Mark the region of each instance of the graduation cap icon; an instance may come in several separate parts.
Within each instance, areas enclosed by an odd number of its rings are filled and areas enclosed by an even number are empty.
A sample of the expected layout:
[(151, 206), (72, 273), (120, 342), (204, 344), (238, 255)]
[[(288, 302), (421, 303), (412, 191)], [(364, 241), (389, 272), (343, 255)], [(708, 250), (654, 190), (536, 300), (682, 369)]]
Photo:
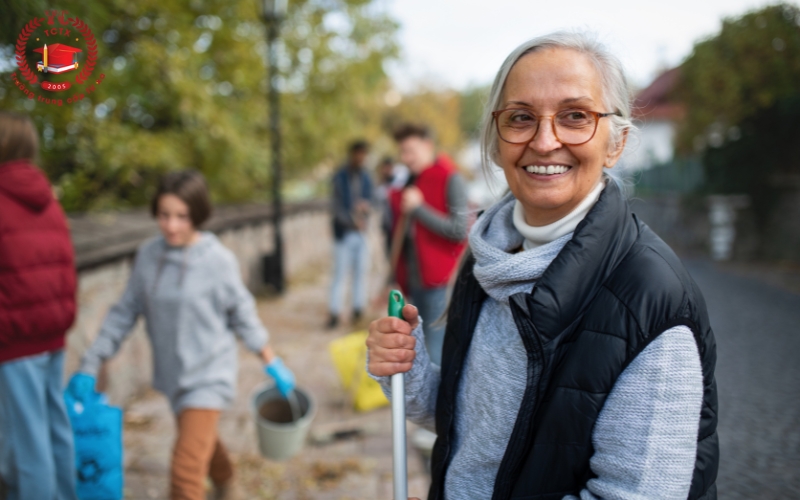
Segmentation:
[(83, 50), (59, 43), (56, 43), (49, 46), (45, 44), (43, 48), (34, 49), (34, 52), (43, 54), (43, 60), (37, 63), (37, 67), (38, 71), (48, 73), (61, 73), (76, 69), (78, 68), (77, 54)]

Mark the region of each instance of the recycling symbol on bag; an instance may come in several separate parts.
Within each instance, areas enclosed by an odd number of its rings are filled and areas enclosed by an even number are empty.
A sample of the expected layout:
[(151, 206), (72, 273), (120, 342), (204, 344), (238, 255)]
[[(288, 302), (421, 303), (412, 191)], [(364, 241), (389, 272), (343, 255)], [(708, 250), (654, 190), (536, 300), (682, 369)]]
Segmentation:
[(97, 461), (93, 458), (87, 458), (82, 460), (78, 469), (78, 477), (80, 481), (85, 483), (87, 482), (94, 483), (98, 482), (102, 474), (102, 470)]

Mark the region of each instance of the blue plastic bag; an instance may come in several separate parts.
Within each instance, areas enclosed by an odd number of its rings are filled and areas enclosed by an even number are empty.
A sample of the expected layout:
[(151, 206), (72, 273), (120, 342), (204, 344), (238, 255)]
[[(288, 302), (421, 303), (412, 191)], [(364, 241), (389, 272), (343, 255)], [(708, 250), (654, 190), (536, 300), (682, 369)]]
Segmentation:
[(121, 500), (123, 496), (123, 452), (122, 429), (122, 412), (120, 408), (110, 406), (103, 394), (93, 392), (83, 401), (78, 401), (65, 392), (66, 407), (73, 431), (77, 473), (77, 495), (80, 500)]

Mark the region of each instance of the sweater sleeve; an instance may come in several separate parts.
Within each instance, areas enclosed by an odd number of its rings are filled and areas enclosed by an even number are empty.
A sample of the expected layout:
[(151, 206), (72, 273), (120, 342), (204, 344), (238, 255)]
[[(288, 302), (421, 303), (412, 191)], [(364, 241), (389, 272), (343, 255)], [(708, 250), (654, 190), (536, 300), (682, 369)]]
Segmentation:
[[(424, 335), (422, 328), (422, 318), (412, 333), (416, 339), (415, 351), (416, 356), (411, 370), (405, 374), (405, 387), (406, 415), (407, 419), (418, 425), (431, 431), (435, 431), (435, 420), (436, 402), (440, 380), (440, 369), (431, 362), (426, 349)], [(368, 372), (371, 377), (379, 382), (386, 397), (391, 401), (391, 377), (377, 377)], [(367, 357), (367, 368), (370, 362)]]
[(257, 312), (255, 300), (242, 281), (238, 262), (234, 256), (230, 255), (228, 261), (229, 270), (225, 273), (228, 281), (227, 292), (228, 298), (226, 310), (228, 319), (228, 326), (243, 342), (248, 349), (258, 354), (268, 342), (268, 333), (262, 324)]
[(464, 240), (467, 235), (467, 225), (468, 219), (466, 186), (462, 177), (456, 173), (449, 177), (446, 192), (448, 215), (443, 215), (424, 204), (415, 209), (412, 213), (422, 224), (435, 233), (443, 237), (456, 241)]
[[(590, 460), (590, 467), (597, 477), (590, 480), (580, 494), (580, 500), (612, 499), (626, 500), (655, 498), (685, 500), (690, 488), (695, 461), (703, 388), (702, 372), (698, 350), (691, 330), (684, 326), (677, 326), (664, 332), (638, 355), (619, 377), (598, 418), (593, 434), (594, 454)], [(577, 500), (575, 496), (566, 496), (564, 500)]]
[(143, 299), (142, 280), (139, 274), (140, 262), (142, 251), (140, 250), (123, 294), (119, 301), (112, 306), (105, 318), (98, 336), (83, 356), (79, 370), (81, 372), (96, 376), (103, 361), (115, 355), (135, 325), (138, 317), (143, 311)]

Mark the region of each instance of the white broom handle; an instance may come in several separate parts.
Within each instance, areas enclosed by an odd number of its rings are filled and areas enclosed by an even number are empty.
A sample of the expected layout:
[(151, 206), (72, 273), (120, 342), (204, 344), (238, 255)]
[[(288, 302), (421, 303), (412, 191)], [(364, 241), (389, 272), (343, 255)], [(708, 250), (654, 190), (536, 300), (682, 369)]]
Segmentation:
[(394, 500), (408, 500), (407, 468), (406, 425), (405, 402), (404, 375), (402, 372), (391, 376), (392, 402), (392, 422), (393, 444), (393, 482)]

